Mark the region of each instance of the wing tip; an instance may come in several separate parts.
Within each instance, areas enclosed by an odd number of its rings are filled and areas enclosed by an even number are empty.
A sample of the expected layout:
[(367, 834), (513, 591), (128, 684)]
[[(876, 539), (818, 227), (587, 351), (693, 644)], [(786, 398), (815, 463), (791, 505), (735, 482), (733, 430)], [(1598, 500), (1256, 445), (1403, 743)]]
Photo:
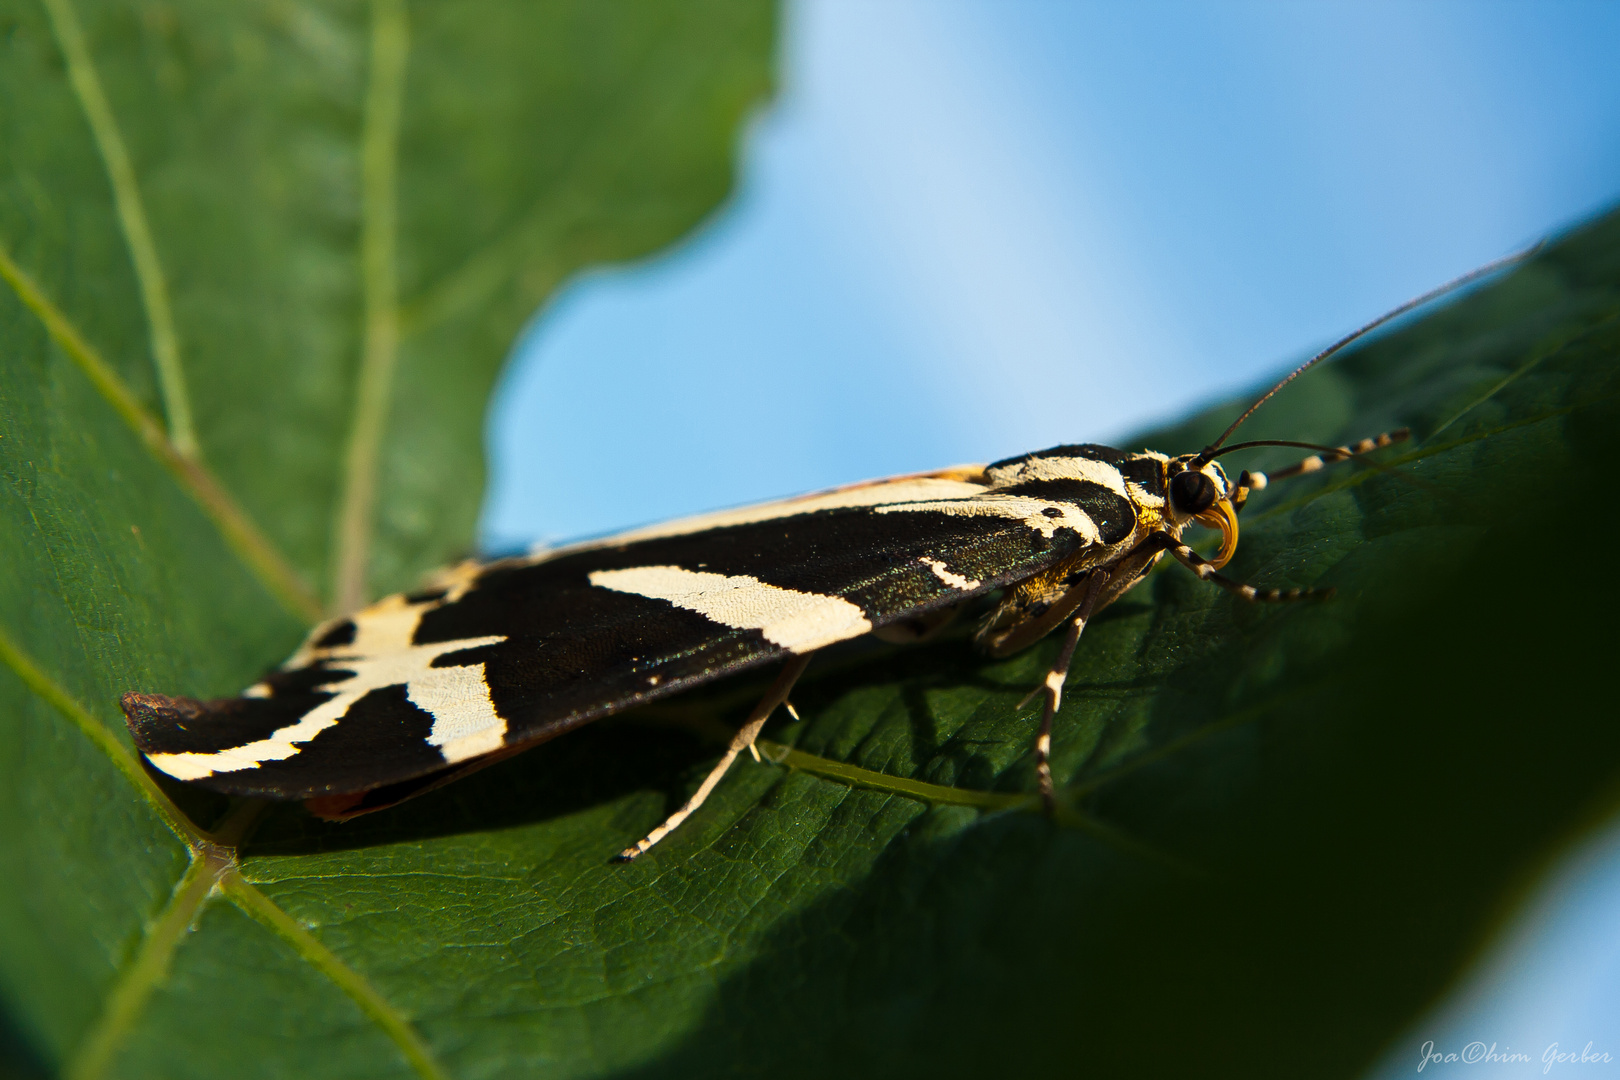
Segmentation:
[(143, 752), (156, 741), (155, 737), (160, 731), (198, 719), (207, 711), (207, 705), (194, 698), (132, 692), (126, 692), (119, 700), (135, 743)]

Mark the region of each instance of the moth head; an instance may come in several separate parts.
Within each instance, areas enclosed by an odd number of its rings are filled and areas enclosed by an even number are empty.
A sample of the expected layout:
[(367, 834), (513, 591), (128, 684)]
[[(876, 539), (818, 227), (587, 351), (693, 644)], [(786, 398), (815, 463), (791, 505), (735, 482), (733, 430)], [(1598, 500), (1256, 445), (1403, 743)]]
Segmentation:
[(1231, 485), (1218, 462), (1199, 462), (1196, 455), (1187, 455), (1170, 462), (1168, 490), (1168, 508), (1174, 521), (1180, 526), (1191, 520), (1210, 528), (1219, 529), (1222, 535), (1221, 547), (1212, 564), (1218, 568), (1225, 565), (1235, 552), (1238, 539), (1238, 523), (1236, 513), (1230, 501)]

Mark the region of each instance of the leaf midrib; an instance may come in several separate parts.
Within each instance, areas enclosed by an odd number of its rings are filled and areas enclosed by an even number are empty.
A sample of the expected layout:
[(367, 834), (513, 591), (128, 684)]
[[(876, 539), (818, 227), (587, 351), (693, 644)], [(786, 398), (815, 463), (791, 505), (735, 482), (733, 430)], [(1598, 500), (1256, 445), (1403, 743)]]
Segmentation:
[(49, 16), (73, 86), (108, 175), (120, 224), (136, 277), (148, 323), (150, 346), (168, 422), (168, 435), (177, 452), (186, 459), (199, 460), (200, 455), (167, 284), (128, 151), (115, 116), (105, 94), (71, 0), (42, 0)]

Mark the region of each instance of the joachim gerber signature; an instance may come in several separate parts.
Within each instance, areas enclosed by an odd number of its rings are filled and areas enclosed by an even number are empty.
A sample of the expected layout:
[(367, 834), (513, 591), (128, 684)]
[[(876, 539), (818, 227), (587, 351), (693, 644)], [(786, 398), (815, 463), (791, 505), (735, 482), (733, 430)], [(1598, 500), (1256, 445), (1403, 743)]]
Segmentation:
[[(1467, 1044), (1459, 1051), (1446, 1052), (1437, 1048), (1432, 1039), (1422, 1044), (1417, 1071), (1421, 1073), (1430, 1064), (1530, 1063), (1533, 1059), (1527, 1053), (1506, 1048), (1499, 1050), (1495, 1042), (1488, 1044), (1477, 1040)], [(1589, 1041), (1582, 1050), (1563, 1050), (1557, 1041), (1548, 1045), (1540, 1058), (1543, 1065), (1542, 1074), (1550, 1073), (1555, 1064), (1606, 1064), (1613, 1060), (1609, 1052), (1595, 1050), (1593, 1043)]]

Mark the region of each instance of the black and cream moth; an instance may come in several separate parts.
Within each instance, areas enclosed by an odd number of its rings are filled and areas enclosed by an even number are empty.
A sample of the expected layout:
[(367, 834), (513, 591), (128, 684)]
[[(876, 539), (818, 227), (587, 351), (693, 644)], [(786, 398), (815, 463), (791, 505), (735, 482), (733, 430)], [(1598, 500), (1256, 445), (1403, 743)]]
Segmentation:
[[(1003, 598), (978, 630), (978, 645), (997, 656), (1025, 647), (1067, 621), (1075, 638), (1086, 618), (1130, 588), (1167, 550), (1199, 573), (1253, 599), (1288, 599), (1302, 594), (1261, 593), (1214, 573), (1236, 547), (1236, 509), (1265, 476), (1248, 473), (1234, 486), (1215, 461), (1087, 444), (1062, 446), (997, 462), (857, 485), (803, 497), (675, 521), (559, 550), (450, 568), (420, 592), (395, 595), (316, 628), (286, 664), (234, 698), (209, 701), (130, 692), (122, 701), (136, 743), (156, 770), (231, 795), (305, 800), (317, 814), (340, 819), (389, 805), (603, 716), (775, 660), (795, 658), (867, 633), (904, 640), (943, 622), (967, 600), (1001, 589)], [(1180, 543), (1181, 531), (1195, 520), (1223, 531), (1221, 556), (1208, 563)], [(1046, 736), (1068, 659), (1047, 680), (1048, 700), (1037, 751), (1043, 789), (1049, 791)], [(1383, 438), (1334, 452), (1341, 458), (1390, 440)]]
[[(234, 698), (208, 702), (140, 692), (121, 699), (135, 742), (155, 770), (230, 795), (299, 799), (322, 817), (340, 819), (388, 806), (598, 718), (769, 662), (783, 662), (776, 680), (688, 804), (622, 855), (640, 855), (694, 811), (788, 693), (812, 653), (868, 633), (903, 641), (932, 632), (974, 598), (1000, 590), (1002, 598), (977, 630), (976, 644), (993, 655), (1007, 655), (1064, 626), (1065, 641), (1041, 686), (1045, 698), (1033, 752), (1040, 794), (1051, 809), (1050, 733), (1071, 656), (1089, 618), (1137, 583), (1167, 552), (1199, 576), (1249, 601), (1295, 600), (1332, 591), (1258, 589), (1218, 573), (1236, 549), (1239, 513), (1251, 491), (1406, 439), (1404, 428), (1340, 448), (1273, 440), (1227, 444), (1237, 428), (1286, 384), (1344, 347), (1408, 311), (1532, 255), (1536, 247), (1476, 269), (1373, 320), (1312, 357), (1269, 390), (1202, 451), (1173, 457), (1091, 444), (1065, 445), (996, 462), (860, 484), (798, 498), (684, 519), (562, 549), (446, 569), (422, 592), (395, 595), (317, 628), (282, 667)], [(1318, 452), (1276, 473), (1245, 472), (1232, 484), (1216, 460), (1218, 455), (1261, 445), (1303, 447)], [(1221, 531), (1218, 556), (1207, 561), (1181, 542), (1182, 531), (1194, 521)]]
[[(934, 612), (1060, 568), (1077, 571), (1116, 561), (1157, 530), (1177, 534), (1192, 516), (1166, 504), (1170, 458), (1089, 445), (1060, 447), (981, 467), (889, 480), (659, 525), (571, 548), (449, 569), (422, 592), (390, 596), (350, 616), (320, 625), (281, 668), (237, 697), (208, 703), (133, 693), (124, 700), (137, 745), (160, 771), (225, 793), (305, 799), (359, 792), (420, 777), (509, 748), (541, 742), (601, 716), (794, 653), (805, 653)], [(1229, 485), (1218, 464), (1204, 467), (1223, 498)]]

